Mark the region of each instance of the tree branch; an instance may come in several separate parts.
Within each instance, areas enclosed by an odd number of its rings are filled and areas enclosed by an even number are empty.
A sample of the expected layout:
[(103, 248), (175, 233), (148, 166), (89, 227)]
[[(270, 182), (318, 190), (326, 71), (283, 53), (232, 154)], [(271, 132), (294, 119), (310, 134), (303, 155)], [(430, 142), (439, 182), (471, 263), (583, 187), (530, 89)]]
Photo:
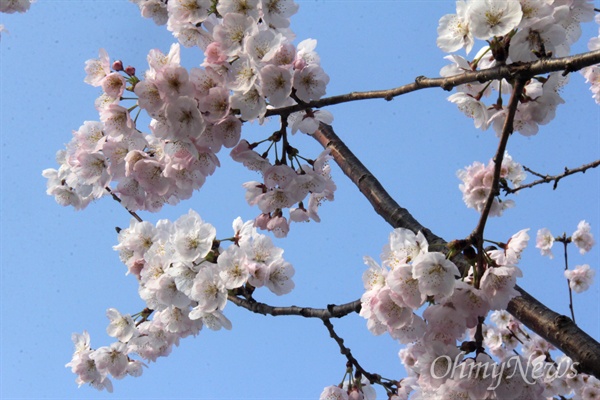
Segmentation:
[(503, 188), (506, 194), (515, 193), (523, 189), (532, 187), (540, 184), (547, 183), (554, 181), (553, 189), (554, 191), (557, 187), (559, 180), (565, 177), (579, 172), (584, 173), (589, 169), (595, 168), (600, 165), (600, 160), (596, 160), (596, 161), (583, 165), (577, 168), (570, 169), (566, 167), (564, 170), (565, 172), (561, 174), (553, 176), (539, 174), (524, 166), (523, 167), (526, 171), (531, 173), (541, 178), (543, 178), (533, 182), (513, 188)]
[(112, 198), (123, 206), (127, 212), (131, 215), (139, 222), (143, 222), (142, 218), (133, 211), (132, 211), (122, 203), (122, 201), (108, 186), (104, 188), (112, 197)]
[(230, 294), (228, 300), (239, 306), (255, 313), (264, 315), (281, 316), (285, 315), (290, 316), (301, 316), (307, 318), (317, 318), (323, 320), (333, 318), (340, 318), (354, 312), (358, 313), (361, 307), (361, 303), (360, 299), (341, 305), (328, 305), (326, 309), (321, 309), (306, 307), (291, 306), (287, 307), (276, 307), (258, 302), (251, 298), (247, 299)]
[[(555, 313), (518, 286), (514, 286), (522, 295), (512, 299), (507, 307), (507, 311), (533, 331), (554, 345), (575, 361), (579, 362), (579, 371), (585, 373), (593, 375), (600, 379), (600, 344), (575, 325), (572, 320), (565, 316)], [(445, 241), (423, 226), (405, 209), (399, 206), (395, 200), (389, 195), (377, 180), (340, 139), (329, 125), (322, 124), (313, 137), (325, 148), (329, 148), (335, 161), (372, 205), (377, 213), (383, 217), (392, 227), (409, 229), (414, 232), (422, 231), (429, 243), (446, 245)], [(461, 270), (469, 266), (462, 254), (458, 254), (452, 259)]]
[(512, 93), (509, 102), (507, 114), (504, 123), (501, 136), (496, 153), (494, 157), (494, 173), (491, 187), (479, 220), (477, 226), (466, 240), (477, 248), (477, 266), (475, 269), (474, 287), (479, 288), (479, 282), (484, 272), (485, 252), (483, 248), (485, 226), (495, 199), (500, 193), (499, 189), (503, 158), (505, 153), (509, 137), (513, 132), (513, 124), (518, 105), (525, 86), (526, 81), (522, 79), (517, 79), (514, 84)]
[(449, 77), (429, 78), (422, 76), (417, 77), (414, 82), (393, 89), (357, 92), (334, 96), (282, 108), (267, 110), (265, 116), (282, 115), (288, 115), (292, 113), (310, 108), (319, 108), (354, 101), (372, 99), (383, 99), (390, 101), (395, 97), (426, 88), (434, 88), (438, 87), (448, 91), (459, 85), (474, 82), (486, 82), (501, 79), (511, 80), (517, 77), (527, 80), (534, 76), (557, 71), (564, 71), (563, 75), (580, 70), (585, 67), (600, 63), (600, 50), (589, 52), (561, 58), (543, 59), (534, 62), (524, 63), (515, 63), (508, 65), (502, 65), (487, 69), (465, 73)]
[(334, 339), (340, 348), (340, 353), (344, 355), (347, 359), (349, 364), (350, 364), (363, 376), (368, 379), (371, 384), (378, 384), (384, 386), (389, 392), (393, 393), (397, 391), (398, 387), (398, 382), (386, 379), (385, 382), (380, 375), (367, 372), (353, 356), (350, 349), (344, 345), (344, 340), (336, 334), (334, 328), (329, 319), (323, 319), (324, 324), (328, 330), (330, 337)]

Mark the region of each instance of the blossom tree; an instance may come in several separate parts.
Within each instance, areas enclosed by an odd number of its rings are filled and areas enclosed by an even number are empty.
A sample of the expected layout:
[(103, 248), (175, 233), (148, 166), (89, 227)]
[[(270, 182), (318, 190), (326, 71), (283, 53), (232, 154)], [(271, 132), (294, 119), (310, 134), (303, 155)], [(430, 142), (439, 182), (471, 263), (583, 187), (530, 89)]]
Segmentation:
[[(437, 46), (448, 54), (437, 78), (417, 77), (414, 81), (391, 89), (327, 96), (327, 86), (333, 78), (323, 69), (315, 38), (294, 40), (293, 17), (300, 9), (293, 0), (135, 0), (142, 16), (168, 28), (178, 42), (167, 49), (150, 49), (146, 65), (127, 65), (104, 50), (85, 64), (86, 83), (99, 89), (97, 121), (85, 121), (56, 157), (58, 168), (46, 168), (47, 191), (59, 204), (82, 210), (104, 196), (130, 214), (129, 224), (118, 227), (116, 249), (127, 273), (137, 282), (144, 309), (124, 312), (107, 305), (108, 333), (113, 342), (97, 348), (87, 331), (72, 334), (76, 350), (67, 365), (76, 376), (76, 384), (113, 391), (113, 380), (143, 375), (144, 369), (175, 351), (181, 340), (205, 330), (233, 330), (236, 324), (226, 316), (228, 303), (258, 314), (319, 319), (345, 358), (340, 367), (340, 380), (321, 390), (321, 399), (374, 399), (378, 392), (390, 399), (469, 398), (473, 399), (598, 398), (600, 391), (600, 344), (577, 326), (573, 295), (591, 287), (596, 265), (569, 266), (568, 252), (589, 253), (595, 243), (592, 227), (582, 219), (572, 234), (555, 235), (539, 226), (535, 243), (542, 256), (552, 257), (557, 243), (563, 243), (564, 276), (569, 295), (570, 316), (554, 312), (517, 285), (526, 268), (519, 263), (530, 239), (531, 228), (514, 229), (512, 237), (487, 237), (491, 217), (502, 217), (520, 204), (515, 194), (554, 185), (599, 166), (599, 159), (551, 173), (537, 172), (521, 164), (507, 152), (515, 135), (536, 136), (561, 112), (561, 91), (572, 74), (582, 73), (598, 103), (599, 37), (589, 39), (589, 52), (573, 55), (570, 48), (580, 37), (582, 23), (600, 22), (592, 3), (584, 1), (458, 0), (454, 13), (439, 16)], [(334, 106), (374, 99), (390, 100), (430, 88), (452, 91), (447, 100), (474, 121), (474, 127), (497, 137), (497, 147), (487, 160), (477, 160), (455, 173), (464, 204), (478, 215), (475, 225), (447, 240), (436, 234), (436, 226), (425, 226), (395, 200), (348, 146), (343, 133), (335, 133)], [(281, 297), (297, 289), (293, 276), (306, 266), (294, 265), (283, 250), (301, 221), (318, 231), (323, 207), (335, 207), (336, 181), (348, 178), (392, 229), (378, 261), (368, 254), (364, 256), (363, 293), (359, 299), (319, 307), (275, 306), (259, 300), (265, 291)], [(251, 221), (232, 215), (232, 228), (216, 227), (203, 219), (201, 206), (173, 220), (161, 219), (153, 223), (141, 217), (142, 212), (156, 213), (190, 198), (218, 173), (222, 158), (228, 156), (258, 178), (243, 183), (246, 201), (257, 212)], [(384, 377), (354, 355), (334, 326), (335, 320), (358, 313), (373, 336), (388, 335), (398, 343), (399, 357), (407, 373)], [(198, 50), (199, 66), (187, 70), (182, 64), (181, 46)], [(244, 133), (250, 123), (277, 127), (258, 136)], [(304, 135), (321, 144), (322, 150), (312, 153), (302, 147)], [(12, 2), (15, 11), (24, 11), (23, 2)], [(332, 173), (334, 162), (347, 177)]]

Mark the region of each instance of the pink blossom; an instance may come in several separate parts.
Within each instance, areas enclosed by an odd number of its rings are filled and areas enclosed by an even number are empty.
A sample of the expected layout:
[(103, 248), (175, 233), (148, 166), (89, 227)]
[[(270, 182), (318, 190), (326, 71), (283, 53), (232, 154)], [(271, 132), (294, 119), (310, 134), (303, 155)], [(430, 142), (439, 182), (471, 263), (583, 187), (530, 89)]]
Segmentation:
[(181, 96), (189, 96), (193, 94), (194, 87), (189, 81), (189, 75), (186, 69), (178, 65), (169, 65), (169, 64), (158, 70), (154, 83), (159, 91), (161, 98), (166, 101), (172, 101)]
[(222, 23), (216, 26), (213, 32), (214, 40), (220, 43), (221, 51), (228, 56), (232, 56), (239, 53), (242, 47), (242, 42), (245, 36), (251, 35), (258, 29), (255, 21), (252, 17), (248, 17), (242, 14), (234, 13), (226, 13), (222, 19)]
[(205, 128), (206, 124), (198, 108), (198, 104), (195, 99), (187, 96), (183, 96), (167, 103), (165, 114), (168, 122), (170, 136), (177, 138), (182, 138), (199, 136)]
[(164, 105), (164, 101), (161, 99), (159, 90), (153, 82), (146, 80), (139, 82), (135, 85), (134, 92), (138, 97), (138, 103), (141, 108), (145, 110), (151, 116), (157, 115)]
[(454, 52), (464, 47), (468, 55), (474, 44), (474, 38), (469, 28), (468, 13), (468, 4), (463, 0), (456, 1), (456, 8), (457, 14), (449, 14), (444, 16), (439, 20), (439, 24), (437, 30), (438, 33), (437, 44), (439, 48), (446, 52)]
[(502, 267), (487, 268), (482, 277), (480, 287), (483, 294), (490, 304), (490, 309), (495, 310), (505, 309), (511, 298), (521, 295), (514, 287), (516, 283), (516, 278), (522, 276), (521, 270), (515, 266), (500, 266)]
[(547, 256), (551, 259), (554, 257), (551, 251), (551, 249), (554, 243), (554, 237), (550, 231), (546, 228), (541, 228), (543, 229), (538, 230), (536, 240), (536, 248), (540, 249), (542, 256)]
[(129, 135), (135, 126), (127, 109), (117, 104), (111, 104), (100, 112), (100, 120), (104, 123), (105, 131), (107, 134), (116, 138)]
[(136, 331), (135, 327), (135, 323), (130, 315), (121, 315), (117, 309), (111, 308), (107, 310), (107, 316), (111, 321), (107, 329), (108, 336), (115, 337), (120, 341), (123, 342), (128, 342), (133, 336)]
[(432, 296), (439, 301), (451, 295), (454, 289), (455, 277), (459, 277), (460, 273), (455, 264), (447, 260), (443, 253), (431, 252), (420, 256), (414, 260), (413, 267), (413, 277), (418, 280), (419, 289), (423, 300), (428, 296)]
[(216, 310), (223, 310), (227, 301), (227, 291), (223, 283), (219, 277), (217, 268), (212, 263), (201, 268), (196, 277), (190, 295), (192, 299), (198, 302), (197, 306), (193, 308), (189, 315), (190, 319), (197, 319), (202, 316), (202, 313), (210, 313)]
[(504, 246), (502, 250), (493, 250), (488, 252), (488, 255), (499, 265), (508, 265), (517, 264), (520, 259), (522, 251), (526, 248), (529, 240), (529, 235), (527, 234), (529, 227), (518, 232), (511, 237)]
[(86, 61), (85, 69), (86, 75), (85, 82), (93, 86), (101, 86), (103, 80), (106, 76), (110, 74), (110, 63), (108, 53), (103, 49), (99, 49), (99, 59), (91, 59)]
[(119, 72), (114, 72), (107, 75), (102, 81), (102, 88), (105, 93), (112, 98), (119, 99), (122, 95), (125, 89), (126, 85), (126, 80)]
[(281, 216), (274, 216), (267, 222), (266, 229), (269, 231), (273, 232), (274, 236), (278, 238), (282, 238), (286, 237), (289, 231), (290, 226), (288, 221), (285, 217)]
[(400, 296), (405, 304), (415, 310), (419, 308), (424, 303), (423, 296), (419, 289), (419, 281), (413, 277), (411, 265), (406, 264), (404, 265), (396, 265), (387, 275), (386, 282), (395, 294)]
[(265, 23), (276, 28), (287, 28), (290, 23), (289, 18), (296, 13), (299, 7), (293, 0), (262, 0), (262, 17)]
[(502, 36), (508, 33), (520, 23), (522, 16), (521, 6), (518, 0), (483, 0), (471, 2), (468, 10), (469, 22), (469, 26), (475, 38), (479, 39), (486, 40), (494, 36)]
[(300, 70), (294, 70), (293, 81), (293, 86), (296, 90), (296, 94), (299, 99), (307, 103), (311, 101), (320, 99), (326, 92), (326, 86), (329, 82), (330, 78), (319, 65), (308, 65)]
[(284, 36), (272, 29), (268, 29), (266, 30), (260, 30), (251, 35), (247, 36), (244, 41), (244, 49), (245, 51), (255, 63), (259, 64), (269, 62), (284, 40)]
[(211, 5), (210, 0), (170, 0), (167, 4), (167, 11), (169, 15), (169, 19), (174, 19), (180, 22), (190, 22), (194, 24), (203, 22), (208, 16), (208, 11)]
[(205, 51), (206, 63), (212, 64), (221, 65), (227, 60), (228, 56), (224, 54), (221, 50), (221, 46), (220, 46), (219, 42), (211, 42), (207, 47)]
[(148, 194), (152, 194), (160, 196), (167, 194), (171, 187), (172, 181), (164, 175), (164, 165), (161, 163), (152, 159), (144, 159), (136, 162), (133, 168), (132, 175), (138, 182), (140, 186), (144, 188)]
[(314, 110), (316, 111), (307, 110), (291, 114), (288, 118), (288, 120), (291, 125), (292, 134), (295, 134), (299, 130), (304, 133), (309, 134), (313, 134), (319, 129), (320, 123), (331, 124), (334, 118), (332, 113), (326, 110)]
[(462, 112), (468, 117), (474, 120), (475, 127), (484, 131), (487, 130), (489, 117), (487, 107), (485, 104), (468, 94), (462, 92), (458, 92), (448, 97), (449, 101), (456, 104), (461, 112)]
[(295, 286), (293, 280), (291, 279), (295, 273), (293, 266), (282, 258), (279, 258), (268, 265), (266, 272), (265, 270), (266, 275), (265, 286), (271, 290), (275, 294), (280, 296), (289, 293)]
[(266, 111), (266, 103), (264, 98), (254, 86), (246, 92), (236, 91), (230, 99), (231, 107), (235, 109), (239, 109), (242, 119), (247, 120), (253, 120), (264, 115)]
[(577, 229), (571, 236), (572, 241), (579, 249), (581, 254), (586, 254), (584, 253), (589, 252), (595, 243), (593, 236), (591, 232), (591, 228), (589, 224), (584, 219), (578, 223)]
[(119, 379), (125, 376), (127, 372), (128, 363), (127, 352), (127, 346), (125, 343), (117, 342), (111, 344), (110, 347), (103, 346), (94, 351), (89, 357), (96, 362), (96, 367), (100, 373), (109, 373), (115, 378)]
[(269, 99), (269, 103), (274, 107), (279, 107), (284, 105), (291, 93), (292, 87), (292, 72), (287, 68), (272, 65), (268, 65), (260, 69), (261, 90), (263, 95)]
[(569, 285), (571, 289), (578, 293), (584, 292), (592, 285), (596, 270), (589, 268), (591, 267), (587, 264), (576, 266), (574, 270), (566, 270), (564, 273), (565, 277), (569, 280)]
[(341, 388), (337, 386), (327, 386), (320, 395), (319, 400), (349, 400), (347, 392)]

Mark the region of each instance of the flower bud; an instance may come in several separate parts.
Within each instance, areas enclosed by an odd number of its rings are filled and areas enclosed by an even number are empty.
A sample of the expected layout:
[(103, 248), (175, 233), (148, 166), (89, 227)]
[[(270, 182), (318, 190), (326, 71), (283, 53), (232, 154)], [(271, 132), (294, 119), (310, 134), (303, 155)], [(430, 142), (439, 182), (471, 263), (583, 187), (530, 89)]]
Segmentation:
[(136, 71), (134, 67), (130, 66), (128, 66), (125, 68), (125, 72), (130, 76), (134, 76)]
[(123, 69), (123, 65), (121, 60), (115, 60), (112, 65), (112, 69), (115, 71), (122, 71)]

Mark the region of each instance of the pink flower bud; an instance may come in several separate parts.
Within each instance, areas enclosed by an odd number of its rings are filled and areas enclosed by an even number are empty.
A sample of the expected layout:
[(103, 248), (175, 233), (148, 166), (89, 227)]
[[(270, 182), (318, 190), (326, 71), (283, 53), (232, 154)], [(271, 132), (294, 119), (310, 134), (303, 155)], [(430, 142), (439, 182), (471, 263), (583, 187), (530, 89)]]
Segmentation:
[(262, 213), (255, 219), (254, 226), (260, 229), (266, 230), (267, 229), (267, 225), (269, 222), (271, 218), (268, 214)]
[(121, 60), (115, 60), (112, 65), (112, 69), (115, 71), (122, 71), (123, 69), (123, 65)]
[(306, 62), (303, 58), (299, 58), (294, 61), (293, 66), (294, 70), (301, 70), (306, 66)]
[(136, 71), (134, 67), (130, 66), (128, 66), (125, 68), (125, 72), (130, 76), (134, 76)]

